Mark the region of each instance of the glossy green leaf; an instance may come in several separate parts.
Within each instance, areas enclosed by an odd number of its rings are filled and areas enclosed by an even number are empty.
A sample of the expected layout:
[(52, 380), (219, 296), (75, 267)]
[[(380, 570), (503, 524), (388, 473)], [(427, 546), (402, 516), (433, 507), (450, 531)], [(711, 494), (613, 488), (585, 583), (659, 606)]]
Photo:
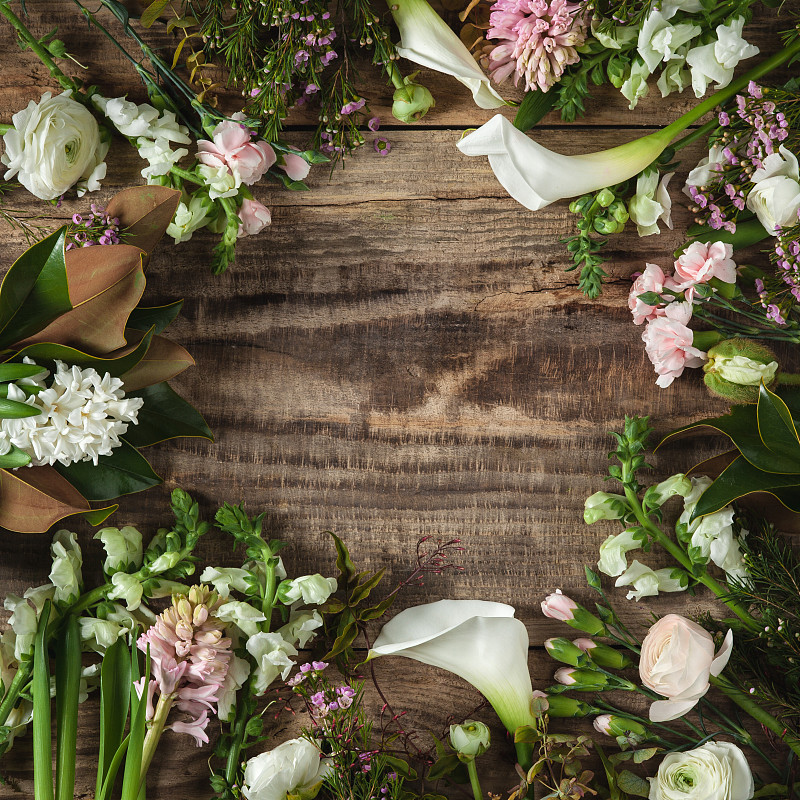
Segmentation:
[(520, 130), (526, 132), (537, 125), (554, 107), (558, 98), (555, 92), (534, 91), (525, 93), (514, 120), (514, 126)]
[[(732, 462), (700, 497), (692, 517), (695, 519), (717, 511), (734, 501), (751, 493), (762, 491), (773, 494), (785, 505), (793, 511), (800, 512), (800, 474), (788, 475), (769, 473), (762, 471), (738, 455)], [(786, 491), (792, 489), (796, 491)]]
[[(796, 461), (796, 472), (800, 472), (800, 441), (789, 409), (780, 397), (769, 390), (762, 383), (760, 388), (757, 409), (758, 431), (765, 446), (773, 453), (783, 458)], [(775, 471), (773, 468), (766, 471)]]
[(5, 348), (36, 333), (62, 314), (72, 309), (68, 287), (64, 253), (65, 228), (63, 227), (25, 251), (9, 269), (0, 285), (0, 348)]
[(114, 450), (111, 455), (99, 457), (97, 467), (90, 461), (76, 463), (69, 466), (57, 465), (53, 467), (88, 500), (92, 502), (101, 502), (114, 499), (122, 495), (136, 493), (160, 484), (162, 480), (152, 469), (149, 463), (134, 447), (123, 440), (122, 445)]
[(138, 397), (144, 399), (144, 404), (138, 413), (138, 424), (129, 426), (124, 439), (137, 448), (149, 446), (175, 437), (198, 437), (213, 440), (213, 435), (201, 414), (171, 388), (167, 382), (162, 382), (125, 395), (129, 397)]
[(54, 794), (52, 763), (51, 700), (50, 689), (50, 675), (47, 628), (53, 603), (48, 599), (44, 604), (39, 620), (35, 639), (33, 660), (32, 696), (35, 711), (33, 718), (34, 800), (53, 800)]
[(81, 676), (81, 638), (78, 617), (74, 614), (68, 614), (59, 631), (56, 642), (56, 659), (55, 664), (57, 733), (56, 746), (56, 771), (55, 800), (73, 800), (75, 793), (76, 750), (79, 700)]
[(11, 382), (31, 377), (42, 372), (42, 367), (35, 365), (16, 363), (4, 363), (0, 365), (0, 382)]
[(170, 304), (157, 307), (138, 307), (133, 310), (127, 321), (127, 327), (141, 331), (146, 331), (153, 327), (155, 335), (162, 333), (180, 313), (184, 300), (179, 300)]
[(15, 469), (29, 464), (32, 459), (29, 455), (19, 448), (12, 445), (11, 450), (0, 457), (0, 469)]
[(0, 419), (19, 419), (32, 417), (41, 415), (41, 410), (37, 408), (18, 401), (0, 398)]
[[(135, 642), (131, 647), (131, 674), (133, 679), (129, 685), (130, 697), (131, 716), (128, 751), (125, 761), (121, 800), (138, 800), (140, 796), (141, 773), (143, 749), (146, 732), (146, 713), (147, 707), (146, 692), (140, 699), (134, 683), (140, 679), (139, 652)], [(143, 685), (148, 687), (150, 678), (150, 659), (148, 646)]]
[(121, 637), (108, 648), (101, 663), (100, 688), (100, 740), (96, 789), (96, 796), (100, 797), (109, 774), (113, 759), (123, 742), (130, 702), (131, 667), (129, 651), (125, 637)]
[(101, 375), (108, 373), (115, 377), (120, 377), (134, 368), (146, 356), (153, 337), (153, 329), (146, 333), (138, 344), (128, 347), (121, 351), (109, 354), (109, 358), (101, 358), (83, 352), (74, 348), (53, 343), (40, 343), (27, 346), (17, 353), (15, 357), (21, 358), (26, 355), (38, 363), (60, 360), (72, 365), (76, 365), (82, 368), (94, 367)]
[(757, 219), (753, 219), (742, 222), (737, 221), (735, 233), (731, 233), (723, 229), (719, 230), (714, 230), (705, 225), (691, 225), (687, 232), (692, 241), (697, 241), (709, 243), (719, 241), (731, 244), (735, 250), (740, 250), (758, 243), (771, 236)]

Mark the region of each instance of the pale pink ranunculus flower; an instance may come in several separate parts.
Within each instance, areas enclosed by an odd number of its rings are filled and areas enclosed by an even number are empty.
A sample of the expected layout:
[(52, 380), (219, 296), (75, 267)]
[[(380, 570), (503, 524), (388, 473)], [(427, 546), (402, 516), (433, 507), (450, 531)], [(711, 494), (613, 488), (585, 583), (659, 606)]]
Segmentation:
[(686, 289), (696, 285), (706, 283), (714, 277), (726, 283), (736, 283), (736, 265), (732, 258), (733, 249), (732, 245), (719, 241), (713, 243), (693, 242), (675, 262), (675, 272), (677, 288)]
[(555, 592), (547, 596), (541, 603), (541, 609), (544, 616), (553, 619), (561, 621), (571, 621), (574, 617), (574, 611), (578, 608), (578, 604), (570, 598), (563, 594), (559, 588)]
[(238, 212), (240, 223), (238, 233), (238, 238), (255, 235), (259, 233), (266, 227), (271, 224), (271, 214), (268, 208), (258, 201), (253, 199), (245, 199), (242, 204)]
[(706, 353), (693, 346), (693, 332), (688, 326), (692, 313), (692, 305), (687, 302), (670, 303), (666, 308), (664, 314), (649, 321), (642, 335), (647, 354), (653, 364), (658, 377), (656, 382), (659, 387), (666, 388), (678, 377), (682, 374), (685, 367), (700, 367), (707, 359)]
[(282, 159), (282, 163), (278, 164), (279, 168), (284, 170), (289, 178), (293, 180), (300, 181), (304, 180), (308, 176), (310, 169), (310, 164), (299, 155), (291, 153), (284, 153)]
[(729, 630), (719, 651), (715, 656), (713, 639), (709, 633), (699, 625), (679, 615), (669, 613), (651, 627), (642, 644), (639, 667), (640, 677), (643, 685), (668, 699), (651, 703), (649, 715), (651, 721), (658, 722), (673, 720), (689, 712), (709, 689), (709, 677), (719, 675), (727, 664), (733, 647), (733, 633)]
[(639, 299), (639, 295), (648, 292), (654, 292), (660, 295), (666, 288), (673, 288), (675, 282), (665, 275), (660, 266), (651, 263), (647, 263), (644, 271), (636, 277), (629, 295), (628, 305), (633, 317), (634, 324), (640, 325), (664, 314), (666, 309), (647, 304)]
[(225, 120), (217, 125), (213, 133), (213, 140), (198, 140), (198, 158), (203, 164), (218, 169), (225, 165), (233, 174), (238, 175), (244, 185), (252, 185), (258, 181), (276, 161), (276, 155), (270, 144), (264, 140), (252, 141), (249, 129), (237, 121)]

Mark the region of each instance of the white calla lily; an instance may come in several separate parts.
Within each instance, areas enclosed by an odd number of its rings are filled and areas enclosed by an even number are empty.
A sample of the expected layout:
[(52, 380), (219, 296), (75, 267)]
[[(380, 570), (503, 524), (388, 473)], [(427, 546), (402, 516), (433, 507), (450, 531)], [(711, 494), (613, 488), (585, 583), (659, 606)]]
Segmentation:
[(425, 0), (395, 0), (388, 5), (400, 32), (401, 41), (396, 50), (400, 56), (424, 67), (450, 75), (469, 88), (477, 105), (484, 109), (498, 108), (506, 104), (502, 97), (491, 87), (489, 77), (482, 71), (469, 51), (459, 38)]
[(643, 171), (662, 153), (677, 131), (673, 126), (611, 149), (583, 155), (567, 156), (552, 152), (531, 139), (501, 115), (496, 115), (487, 123), (461, 140), (457, 145), (463, 154), (471, 156), (488, 155), (490, 165), (499, 181), (510, 195), (528, 209), (535, 211), (561, 199), (578, 196), (620, 183)]
[(528, 634), (524, 624), (514, 617), (515, 609), (507, 604), (473, 600), (443, 600), (403, 610), (384, 626), (369, 653), (367, 660), (386, 655), (399, 655), (452, 672), (469, 682), (485, 696), (509, 732), (535, 721), (530, 709), (533, 692), (528, 666)]

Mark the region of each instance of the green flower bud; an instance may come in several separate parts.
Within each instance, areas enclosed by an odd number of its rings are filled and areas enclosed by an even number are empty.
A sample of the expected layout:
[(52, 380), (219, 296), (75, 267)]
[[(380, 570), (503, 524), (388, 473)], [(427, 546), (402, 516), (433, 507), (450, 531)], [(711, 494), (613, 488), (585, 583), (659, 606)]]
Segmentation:
[(557, 661), (577, 667), (589, 664), (589, 658), (585, 652), (579, 647), (569, 640), (563, 637), (549, 638), (544, 642), (544, 646), (550, 656)]
[(400, 121), (408, 124), (417, 121), (426, 115), (429, 109), (435, 106), (435, 101), (429, 90), (423, 86), (412, 81), (418, 73), (416, 72), (404, 79), (405, 85), (394, 91), (392, 111), (393, 116)]
[(619, 223), (624, 223), (628, 221), (630, 215), (626, 206), (622, 200), (617, 200), (609, 206), (608, 213)]
[(572, 643), (586, 653), (594, 664), (602, 668), (609, 669), (625, 669), (635, 666), (630, 658), (621, 651), (602, 643), (595, 642), (590, 639), (577, 639)]
[(590, 705), (586, 703), (566, 695), (558, 694), (548, 696), (536, 691), (534, 701), (543, 696), (547, 700), (539, 702), (546, 702), (548, 707), (547, 712), (548, 716), (555, 718), (572, 718), (585, 717), (596, 712)]
[(480, 722), (472, 720), (466, 720), (462, 725), (450, 725), (450, 743), (462, 762), (468, 762), (473, 760), (487, 751), (490, 745), (490, 732), (487, 726)]
[(595, 231), (601, 234), (612, 234), (617, 232), (618, 224), (616, 220), (603, 216), (597, 216), (595, 219), (593, 224)]
[(584, 520), (588, 524), (592, 524), (600, 520), (610, 520), (621, 519), (629, 509), (626, 500), (623, 496), (598, 491), (585, 500)]
[(585, 669), (564, 667), (557, 670), (554, 675), (556, 681), (571, 690), (582, 691), (592, 691), (609, 687), (611, 683), (608, 676), (602, 672), (591, 669)]
[(613, 714), (605, 714), (595, 718), (593, 725), (597, 731), (606, 735), (614, 737), (637, 737), (641, 740), (645, 739), (647, 735), (647, 729), (639, 723), (633, 720)]
[(762, 381), (769, 387), (775, 384), (779, 366), (774, 354), (769, 348), (759, 342), (742, 338), (733, 338), (721, 342), (708, 351), (708, 361), (702, 366), (705, 373), (704, 381), (711, 393), (731, 401), (752, 403), (757, 401), (759, 388)]
[(601, 207), (606, 208), (612, 205), (616, 199), (614, 193), (608, 188), (603, 188), (596, 196), (596, 201)]
[(589, 208), (593, 201), (592, 195), (585, 195), (571, 202), (568, 209), (573, 213), (582, 214)]

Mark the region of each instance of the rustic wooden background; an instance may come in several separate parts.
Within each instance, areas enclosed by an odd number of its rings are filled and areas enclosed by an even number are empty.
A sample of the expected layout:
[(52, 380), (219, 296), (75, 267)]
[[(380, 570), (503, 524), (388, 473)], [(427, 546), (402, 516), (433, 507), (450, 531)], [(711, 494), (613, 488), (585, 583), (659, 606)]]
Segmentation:
[[(326, 529), (343, 536), (358, 563), (369, 569), (387, 568), (386, 588), (403, 579), (413, 566), (416, 543), (421, 536), (462, 539), (461, 572), (436, 576), (402, 594), (397, 608), (444, 597), (489, 599), (514, 604), (531, 634), (531, 667), (535, 685), (547, 685), (554, 665), (540, 647), (544, 638), (570, 631), (540, 616), (539, 601), (555, 587), (589, 603), (582, 572), (614, 525), (585, 526), (581, 517), (584, 497), (603, 487), (610, 430), (620, 428), (625, 414), (650, 414), (658, 434), (724, 407), (706, 394), (697, 370), (660, 391), (626, 306), (630, 274), (651, 260), (666, 267), (690, 218), (678, 186), (702, 152), (693, 148), (673, 184), (675, 231), (639, 240), (634, 231), (612, 241), (609, 283), (601, 299), (590, 303), (579, 292), (558, 240), (572, 231), (573, 221), (564, 202), (531, 214), (505, 195), (484, 159), (463, 157), (454, 145), (464, 130), (489, 120), (459, 83), (424, 70), (420, 76), (438, 103), (421, 123), (405, 127), (391, 120), (391, 91), (365, 66), (372, 87), (367, 97), (393, 150), (380, 157), (368, 143), (340, 169), (315, 168), (306, 194), (259, 186), (256, 195), (273, 210), (272, 228), (239, 244), (236, 264), (217, 279), (206, 269), (213, 238), (201, 234), (177, 248), (165, 238), (150, 264), (146, 300), (186, 299), (171, 335), (194, 354), (198, 364), (173, 382), (204, 414), (217, 436), (216, 444), (187, 440), (156, 447), (149, 455), (165, 481), (162, 487), (123, 500), (115, 524), (134, 524), (151, 534), (165, 518), (170, 488), (182, 486), (198, 497), (208, 515), (225, 499), (267, 513), (271, 533), (290, 542), (284, 556), (291, 573), (332, 570), (334, 556)], [(536, 130), (538, 141), (565, 154), (599, 150), (639, 136), (677, 116), (695, 102), (690, 92), (663, 100), (652, 94), (632, 113), (616, 90), (597, 91), (581, 124), (565, 126), (553, 116)], [(481, 700), (472, 688), (445, 673), (404, 661), (381, 660), (376, 666), (384, 687), (409, 729), (441, 733), (453, 717), (468, 715)], [(41, 36), (58, 23), (60, 36), (105, 96), (144, 97), (134, 71), (109, 42), (90, 32), (69, 0), (28, 0), (30, 28)], [(152, 800), (207, 798), (206, 752), (169, 733), (150, 782)], [(32, 53), (20, 51), (7, 26), (0, 24), (0, 122), (55, 85)], [(44, 582), (49, 571), (49, 537), (0, 532), (0, 595)], [(20, 191), (14, 203), (52, 217), (53, 228), (92, 201), (102, 203), (125, 186), (140, 183), (138, 158), (120, 141), (111, 148), (103, 191), (55, 210)], [(1, 768), (12, 783), (0, 787), (0, 797), (32, 797), (30, 738), (17, 743)], [(77, 798), (93, 795), (96, 704), (89, 700), (82, 717)], [(495, 725), (495, 747), (486, 759), (484, 788), (499, 793), (514, 785), (510, 748)], [(716, 449), (708, 439), (671, 447), (655, 457), (656, 479), (686, 468)], [(710, 605), (706, 596), (670, 595), (656, 602), (626, 605), (630, 618), (645, 626), (651, 612), (695, 612)], [(758, 7), (758, 20), (747, 30), (765, 54), (777, 47), (785, 18)], [(228, 541), (211, 533), (199, 549), (208, 563), (233, 563)], [(25, 247), (20, 235), (2, 226), (4, 269)], [(88, 526), (78, 525), (89, 565), (99, 553)], [(307, 143), (312, 120), (299, 118), (288, 138)], [(292, 723), (284, 717), (274, 723), (277, 737)]]

